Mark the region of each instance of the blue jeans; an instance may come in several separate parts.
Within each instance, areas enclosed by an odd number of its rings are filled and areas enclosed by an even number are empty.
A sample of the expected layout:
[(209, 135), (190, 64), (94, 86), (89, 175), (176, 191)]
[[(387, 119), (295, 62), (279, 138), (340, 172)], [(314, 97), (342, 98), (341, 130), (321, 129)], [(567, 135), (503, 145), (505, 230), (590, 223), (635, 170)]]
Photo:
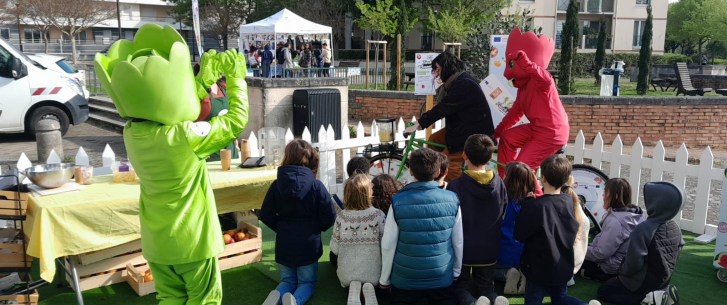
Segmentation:
[(561, 286), (542, 286), (527, 280), (525, 292), (525, 305), (541, 305), (545, 296), (550, 295), (551, 299), (551, 304), (556, 305), (587, 305), (586, 303), (576, 298), (567, 295), (567, 287), (566, 283)]
[(276, 289), (282, 297), (286, 293), (292, 293), (298, 305), (305, 304), (313, 294), (315, 289), (315, 284), (317, 281), (317, 272), (318, 262), (316, 262), (305, 266), (293, 268), (278, 264), (278, 269), (281, 276), (281, 282)]

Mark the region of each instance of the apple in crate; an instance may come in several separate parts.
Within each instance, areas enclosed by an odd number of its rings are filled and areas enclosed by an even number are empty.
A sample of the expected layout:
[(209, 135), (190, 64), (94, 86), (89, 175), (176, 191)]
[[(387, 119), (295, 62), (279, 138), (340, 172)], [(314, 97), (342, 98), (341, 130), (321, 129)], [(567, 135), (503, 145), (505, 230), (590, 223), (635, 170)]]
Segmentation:
[(224, 234), (223, 237), (224, 241), (226, 245), (229, 244), (231, 244), (235, 242), (235, 240), (230, 235), (226, 234)]
[(237, 242), (241, 241), (246, 239), (246, 237), (245, 233), (241, 232), (238, 232), (238, 233), (234, 235), (234, 240)]
[(150, 269), (143, 273), (143, 282), (145, 283), (154, 281), (153, 280), (153, 278), (151, 270)]

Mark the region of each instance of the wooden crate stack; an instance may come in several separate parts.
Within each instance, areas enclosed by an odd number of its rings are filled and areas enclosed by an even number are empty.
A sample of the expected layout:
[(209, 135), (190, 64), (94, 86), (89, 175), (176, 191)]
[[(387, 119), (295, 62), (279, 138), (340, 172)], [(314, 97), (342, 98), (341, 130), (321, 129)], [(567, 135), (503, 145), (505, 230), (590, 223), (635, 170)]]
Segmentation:
[[(32, 261), (32, 257), (27, 254), (27, 241), (22, 223), (26, 218), (29, 193), (16, 191), (0, 191), (0, 220), (5, 220), (14, 222), (19, 238), (17, 243), (8, 243), (0, 244), (0, 249), (5, 253), (0, 253), (0, 274), (9, 274), (14, 272), (18, 273), (21, 279), (28, 281), (30, 280), (30, 272)], [(26, 294), (10, 295), (0, 295), (0, 301), (14, 301), (18, 304), (33, 305), (37, 305), (39, 298), (38, 290), (34, 290)]]

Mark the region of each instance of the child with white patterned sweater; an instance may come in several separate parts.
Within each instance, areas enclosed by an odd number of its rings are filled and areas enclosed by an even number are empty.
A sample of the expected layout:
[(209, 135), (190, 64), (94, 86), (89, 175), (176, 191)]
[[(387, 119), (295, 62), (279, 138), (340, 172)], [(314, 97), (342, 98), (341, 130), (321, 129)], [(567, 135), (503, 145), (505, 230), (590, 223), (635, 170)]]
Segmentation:
[(377, 304), (373, 283), (378, 283), (381, 272), (381, 239), (384, 233), (385, 215), (382, 211), (372, 207), (371, 201), (372, 195), (372, 186), (368, 177), (363, 174), (358, 174), (348, 179), (344, 188), (344, 210), (339, 211), (334, 225), (334, 229), (330, 244), (330, 252), (338, 256), (338, 265), (337, 274), (342, 286), (349, 287), (348, 304), (361, 304), (360, 296), (363, 282), (364, 297), (367, 305)]

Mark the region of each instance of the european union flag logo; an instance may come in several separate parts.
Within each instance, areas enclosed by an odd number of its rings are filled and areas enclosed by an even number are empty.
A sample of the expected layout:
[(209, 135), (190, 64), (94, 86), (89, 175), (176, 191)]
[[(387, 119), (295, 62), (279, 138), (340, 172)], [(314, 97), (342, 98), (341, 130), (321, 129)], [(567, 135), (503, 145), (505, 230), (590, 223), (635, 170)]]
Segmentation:
[(501, 42), (501, 37), (495, 37), (494, 40), (494, 42)]

